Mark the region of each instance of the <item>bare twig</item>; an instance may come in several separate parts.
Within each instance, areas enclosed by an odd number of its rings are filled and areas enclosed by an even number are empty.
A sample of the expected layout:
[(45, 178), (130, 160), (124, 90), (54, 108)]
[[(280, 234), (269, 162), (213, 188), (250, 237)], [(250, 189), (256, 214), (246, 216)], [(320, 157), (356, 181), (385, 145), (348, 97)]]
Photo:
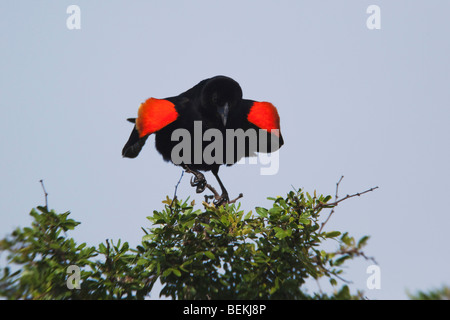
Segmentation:
[[(335, 200), (336, 202), (338, 198), (338, 194), (339, 186), (344, 177), (343, 174), (337, 183), (336, 183)], [(319, 228), (319, 232), (320, 234), (323, 228), (330, 218), (334, 212), (334, 206), (326, 220), (322, 223), (320, 229)]]
[(177, 194), (177, 189), (183, 177), (184, 173), (184, 171), (182, 171), (181, 175), (175, 187), (173, 198), (169, 208), (170, 208), (171, 214), (172, 212), (173, 214), (172, 209), (173, 204), (177, 197), (176, 192)]
[(341, 202), (348, 199), (353, 197), (360, 196), (369, 192), (371, 192), (379, 188), (380, 187), (376, 186), (362, 192), (357, 193), (350, 195), (348, 194), (343, 198), (339, 200), (332, 203), (328, 203), (323, 205), (326, 206), (330, 206), (328, 205), (335, 206), (336, 206)]
[(338, 192), (339, 186), (344, 177), (343, 175), (342, 175), (338, 182), (336, 184), (335, 201), (336, 200), (338, 199)]
[(353, 282), (342, 277), (335, 273), (334, 273), (330, 270), (326, 268), (322, 265), (318, 265), (321, 269), (325, 271), (329, 276), (331, 275), (337, 278), (343, 282), (347, 284), (349, 284), (353, 283)]
[(241, 193), (234, 199), (227, 202), (230, 204), (235, 203), (236, 201), (244, 196), (243, 193)]
[(331, 203), (319, 203), (314, 209), (314, 210), (322, 208), (322, 207), (331, 206), (333, 207), (327, 218), (324, 222), (322, 222), (321, 226), (318, 232), (321, 233), (321, 232), (323, 228), (329, 220), (330, 218), (333, 214), (335, 210), (335, 207), (341, 202), (348, 199), (353, 197), (360, 196), (366, 193), (371, 192), (378, 188), (378, 186), (370, 188), (370, 189), (350, 195), (348, 194), (343, 198), (339, 200), (337, 199), (339, 198), (338, 194), (339, 186), (344, 177), (345, 176), (341, 176), (341, 177), (337, 183), (336, 182), (335, 202)]
[(42, 178), (40, 181), (44, 194), (45, 198), (45, 206), (48, 211), (48, 193), (46, 191), (43, 180)]
[(176, 197), (177, 189), (183, 177), (184, 173), (184, 171), (182, 171), (181, 175), (175, 187), (173, 199), (175, 199), (177, 196)]

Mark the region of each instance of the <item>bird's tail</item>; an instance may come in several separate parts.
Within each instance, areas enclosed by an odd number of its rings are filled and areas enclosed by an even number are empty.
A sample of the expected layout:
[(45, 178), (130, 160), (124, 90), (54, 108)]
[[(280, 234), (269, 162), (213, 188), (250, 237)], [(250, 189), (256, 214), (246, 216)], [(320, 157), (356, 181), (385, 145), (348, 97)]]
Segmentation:
[[(148, 135), (145, 136), (141, 138), (140, 137), (135, 125), (134, 127), (129, 138), (122, 151), (122, 156), (125, 157), (129, 158), (133, 158), (137, 157), (145, 143), (148, 137)], [(136, 119), (134, 118), (133, 118), (126, 119), (130, 122), (135, 123)]]

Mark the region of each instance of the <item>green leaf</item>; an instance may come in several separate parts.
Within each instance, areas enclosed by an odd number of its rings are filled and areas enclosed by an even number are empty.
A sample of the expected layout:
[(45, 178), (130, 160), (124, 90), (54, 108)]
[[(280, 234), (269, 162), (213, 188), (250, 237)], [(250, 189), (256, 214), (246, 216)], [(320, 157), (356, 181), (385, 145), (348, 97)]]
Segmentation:
[(366, 245), (367, 242), (370, 237), (369, 236), (365, 236), (361, 238), (358, 242), (357, 247), (360, 248), (361, 248)]
[(180, 277), (181, 275), (181, 274), (180, 270), (176, 269), (173, 269), (173, 272), (175, 276)]
[(274, 230), (276, 232), (274, 236), (280, 239), (284, 239), (286, 237), (291, 235), (292, 234), (292, 230), (285, 230), (278, 227), (275, 227)]
[(306, 225), (309, 225), (311, 222), (309, 219), (305, 218), (299, 218), (299, 222)]
[(263, 218), (267, 218), (268, 214), (268, 210), (264, 208), (260, 207), (256, 207), (255, 209), (257, 214)]
[(284, 210), (280, 207), (274, 207), (270, 209), (268, 210), (270, 211), (268, 211), (270, 215), (277, 215), (279, 214)]
[(154, 234), (148, 234), (142, 237), (142, 241), (152, 241), (153, 239), (156, 235)]
[(215, 259), (215, 255), (211, 252), (209, 251), (207, 251), (203, 253), (207, 256), (207, 257), (211, 259)]
[(348, 256), (350, 255), (345, 255), (335, 260), (333, 263), (334, 266), (338, 266), (342, 265), (345, 261), (346, 260), (352, 257)]
[(227, 227), (230, 225), (230, 221), (228, 220), (228, 216), (224, 215), (220, 217), (220, 220), (222, 223), (223, 224)]
[(332, 232), (328, 232), (323, 235), (327, 238), (331, 238), (336, 237), (342, 234), (340, 233), (342, 232), (336, 231), (330, 231)]
[(106, 254), (107, 249), (106, 246), (102, 243), (100, 243), (99, 246), (99, 252), (105, 254)]
[(288, 207), (284, 199), (282, 198), (278, 198), (277, 201), (281, 206), (282, 207), (285, 209), (288, 209)]
[(124, 242), (124, 245), (123, 243), (121, 250), (120, 248), (120, 253), (125, 253), (127, 250), (128, 252), (129, 246), (128, 242)]
[(174, 270), (171, 268), (166, 269), (163, 273), (162, 276), (165, 277), (169, 276), (172, 272)]

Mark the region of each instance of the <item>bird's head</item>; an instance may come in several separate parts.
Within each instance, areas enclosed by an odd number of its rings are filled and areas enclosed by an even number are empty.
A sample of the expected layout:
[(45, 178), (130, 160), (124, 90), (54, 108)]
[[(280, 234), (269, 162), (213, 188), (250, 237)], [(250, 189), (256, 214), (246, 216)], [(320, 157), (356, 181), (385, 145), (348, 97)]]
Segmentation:
[(218, 117), (225, 128), (227, 123), (229, 111), (237, 106), (242, 97), (242, 90), (239, 84), (234, 80), (225, 76), (216, 76), (206, 81), (201, 92), (201, 101), (202, 111), (209, 115)]

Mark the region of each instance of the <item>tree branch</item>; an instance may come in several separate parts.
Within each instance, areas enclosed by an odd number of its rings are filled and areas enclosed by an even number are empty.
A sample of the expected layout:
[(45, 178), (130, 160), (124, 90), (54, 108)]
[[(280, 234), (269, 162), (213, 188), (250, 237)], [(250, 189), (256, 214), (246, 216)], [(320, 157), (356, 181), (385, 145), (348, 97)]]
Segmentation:
[(335, 207), (341, 202), (348, 199), (353, 197), (360, 196), (369, 192), (371, 192), (379, 188), (378, 186), (374, 187), (371, 188), (362, 192), (354, 193), (356, 194), (348, 194), (343, 198), (339, 200), (338, 199), (338, 194), (339, 186), (344, 177), (345, 176), (341, 176), (341, 177), (337, 183), (336, 182), (335, 202), (331, 203), (320, 203), (314, 207), (314, 211), (315, 210), (328, 206), (332, 206), (333, 207), (330, 213), (327, 218), (324, 222), (322, 222), (321, 226), (318, 232), (321, 233), (322, 230), (333, 214), (335, 210)]
[(177, 197), (176, 192), (177, 194), (177, 189), (183, 177), (184, 173), (184, 171), (182, 171), (181, 175), (175, 187), (173, 198), (171, 203), (169, 207), (172, 214), (173, 214), (172, 209), (173, 204), (175, 200)]
[(43, 181), (43, 179), (41, 179), (40, 182), (44, 193), (45, 199), (45, 206), (48, 211), (48, 193), (46, 191)]

